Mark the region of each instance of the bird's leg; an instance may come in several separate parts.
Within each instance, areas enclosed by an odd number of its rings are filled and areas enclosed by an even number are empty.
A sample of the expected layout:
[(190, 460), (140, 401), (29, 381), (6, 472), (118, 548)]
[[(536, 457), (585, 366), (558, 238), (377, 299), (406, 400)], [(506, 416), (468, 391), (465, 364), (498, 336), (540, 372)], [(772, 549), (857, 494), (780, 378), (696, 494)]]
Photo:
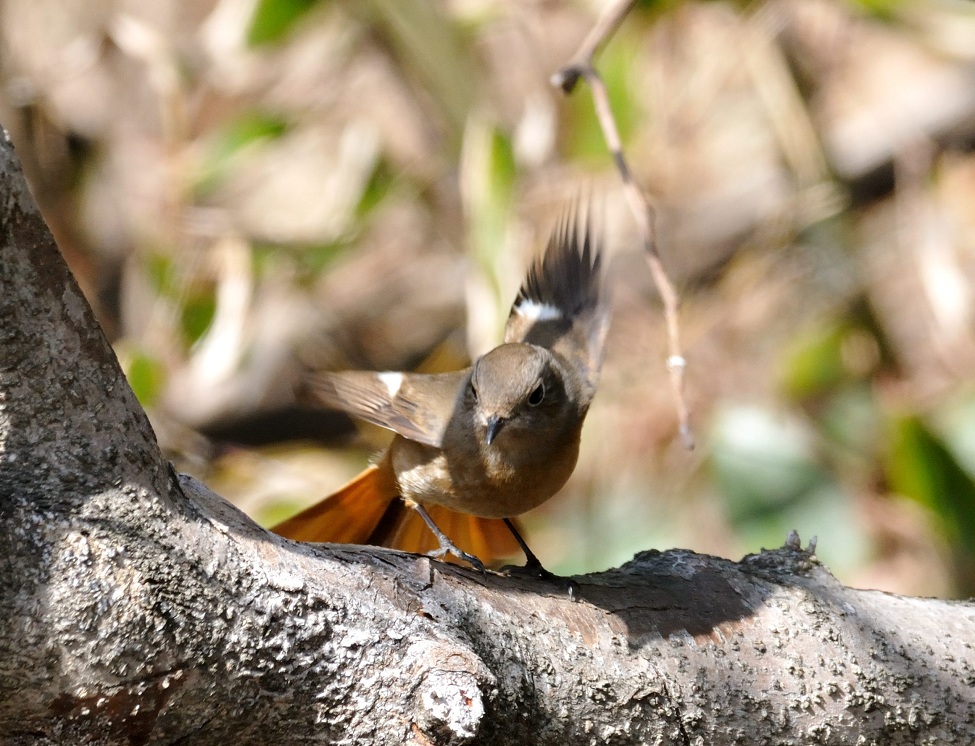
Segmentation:
[(502, 518), (503, 521), (519, 545), (526, 557), (526, 563), (524, 567), (516, 568), (512, 568), (524, 573), (547, 580), (553, 580), (558, 578), (558, 576), (544, 568), (537, 556), (534, 554), (516, 528), (513, 522), (508, 518)]
[(513, 523), (509, 518), (503, 518), (502, 520), (519, 545), (526, 557), (526, 563), (522, 570), (526, 571), (530, 574), (537, 575), (543, 578), (550, 579), (556, 576), (544, 568), (539, 560), (529, 547)]
[(437, 539), (440, 545), (438, 549), (428, 553), (428, 557), (441, 558), (449, 553), (468, 563), (475, 569), (484, 574), (485, 566), (481, 560), (457, 547), (436, 524), (422, 505), (414, 502), (410, 502), (411, 507), (417, 512)]
[[(524, 567), (514, 566), (505, 566), (501, 571), (506, 571), (510, 574), (525, 574), (548, 581), (566, 580), (544, 568), (538, 558), (531, 550), (510, 519), (504, 517), (503, 521), (519, 545), (526, 557), (526, 563)], [(568, 593), (571, 600), (576, 600), (578, 589), (577, 583), (573, 579), (568, 579)]]

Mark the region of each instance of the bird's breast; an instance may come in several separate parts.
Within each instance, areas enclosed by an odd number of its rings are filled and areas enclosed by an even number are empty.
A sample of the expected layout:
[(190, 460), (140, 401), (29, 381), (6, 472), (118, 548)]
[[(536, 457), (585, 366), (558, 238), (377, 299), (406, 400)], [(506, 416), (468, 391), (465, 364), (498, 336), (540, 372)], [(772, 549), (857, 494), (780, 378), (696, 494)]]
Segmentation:
[[(489, 446), (472, 437), (462, 445), (455, 440), (447, 449), (438, 449), (399, 437), (394, 439), (390, 452), (391, 462), (402, 497), (422, 503), (440, 504), (458, 511), (483, 517), (498, 518), (515, 516), (537, 507), (555, 494), (567, 481), (576, 464), (579, 447), (579, 432), (575, 431), (562, 442), (554, 443), (535, 438), (501, 437)], [(513, 437), (517, 433), (502, 433)]]

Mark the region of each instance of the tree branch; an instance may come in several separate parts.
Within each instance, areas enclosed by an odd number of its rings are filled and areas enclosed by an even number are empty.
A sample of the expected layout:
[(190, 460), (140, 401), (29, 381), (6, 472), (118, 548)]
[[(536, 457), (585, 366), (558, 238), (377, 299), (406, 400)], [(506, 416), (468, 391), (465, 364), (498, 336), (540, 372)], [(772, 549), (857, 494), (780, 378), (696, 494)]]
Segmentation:
[(619, 173), (627, 201), (640, 229), (647, 263), (654, 283), (661, 297), (667, 329), (668, 347), (667, 367), (677, 410), (680, 435), (686, 448), (693, 449), (695, 444), (684, 388), (684, 378), (686, 363), (680, 338), (679, 309), (679, 297), (662, 263), (656, 240), (655, 211), (634, 178), (625, 155), (605, 83), (592, 62), (595, 54), (615, 32), (635, 3), (635, 0), (612, 0), (605, 7), (593, 28), (567, 64), (552, 76), (551, 83), (568, 95), (573, 92), (580, 78), (585, 79), (590, 87), (598, 121), (606, 143)]
[(973, 605), (916, 599), (842, 588), (811, 555), (794, 544), (735, 563), (681, 551), (643, 553), (622, 568), (578, 578), (577, 602), (562, 587), (528, 579), (488, 575), (389, 550), (295, 544), (270, 534), (192, 478), (176, 476), (157, 448), (151, 429), (31, 200), (8, 141), (0, 141), (0, 741), (6, 744), (163, 743), (293, 743), (536, 744), (853, 743), (975, 742), (975, 704), (971, 698)]

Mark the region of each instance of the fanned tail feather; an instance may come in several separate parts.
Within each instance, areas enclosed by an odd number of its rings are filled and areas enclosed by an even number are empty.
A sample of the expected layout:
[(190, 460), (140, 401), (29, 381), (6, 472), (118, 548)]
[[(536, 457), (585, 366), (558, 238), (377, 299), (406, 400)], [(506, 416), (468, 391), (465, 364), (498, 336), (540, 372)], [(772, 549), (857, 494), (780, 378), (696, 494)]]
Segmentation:
[(271, 531), (286, 538), (306, 542), (326, 542), (360, 544), (367, 544), (393, 500), (398, 497), (395, 483), (380, 466), (372, 465), (336, 492), (289, 519), (272, 527)]
[[(270, 528), (273, 532), (286, 538), (306, 542), (363, 544), (388, 547), (415, 553), (428, 553), (440, 547), (437, 540), (418, 514), (399, 500), (397, 486), (381, 463), (369, 467), (333, 494), (287, 520)], [(502, 521), (464, 514), (439, 505), (427, 505), (428, 513), (441, 530), (460, 548), (478, 557), (487, 565), (518, 554), (519, 547)]]

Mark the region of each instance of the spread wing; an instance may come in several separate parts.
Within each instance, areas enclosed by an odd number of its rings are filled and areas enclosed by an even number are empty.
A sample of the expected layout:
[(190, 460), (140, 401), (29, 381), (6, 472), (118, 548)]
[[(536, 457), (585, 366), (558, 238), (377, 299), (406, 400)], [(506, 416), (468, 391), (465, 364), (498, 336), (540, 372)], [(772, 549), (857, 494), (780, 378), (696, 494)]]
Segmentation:
[(353, 371), (321, 374), (310, 381), (310, 388), (320, 402), (329, 408), (336, 409), (393, 431), (406, 438), (435, 447), (440, 447), (443, 435), (470, 372), (470, 368), (460, 371), (433, 375), (392, 372)]
[(600, 238), (594, 235), (588, 214), (581, 220), (577, 206), (573, 206), (564, 213), (552, 234), (545, 251), (532, 265), (513, 305), (505, 328), (505, 342), (524, 342), (548, 348), (562, 355), (577, 372), (587, 403), (595, 392), (603, 357), (604, 342), (609, 322), (609, 308), (602, 289), (601, 274), (602, 255)]

